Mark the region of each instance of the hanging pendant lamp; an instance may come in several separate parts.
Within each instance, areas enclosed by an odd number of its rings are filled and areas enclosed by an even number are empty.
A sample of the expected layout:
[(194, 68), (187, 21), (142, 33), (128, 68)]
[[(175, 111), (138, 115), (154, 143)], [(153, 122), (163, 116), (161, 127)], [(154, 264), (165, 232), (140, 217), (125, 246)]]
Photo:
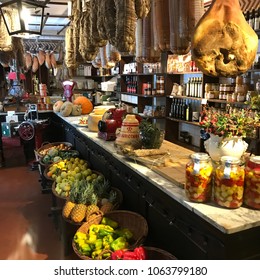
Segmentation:
[[(46, 1), (41, 1), (19, 0), (2, 0), (0, 3), (0, 15), (3, 19), (8, 32), (10, 36), (26, 37), (35, 36), (40, 36), (43, 28), (44, 10), (46, 7)], [(36, 17), (37, 20), (37, 24), (32, 24), (32, 17)]]

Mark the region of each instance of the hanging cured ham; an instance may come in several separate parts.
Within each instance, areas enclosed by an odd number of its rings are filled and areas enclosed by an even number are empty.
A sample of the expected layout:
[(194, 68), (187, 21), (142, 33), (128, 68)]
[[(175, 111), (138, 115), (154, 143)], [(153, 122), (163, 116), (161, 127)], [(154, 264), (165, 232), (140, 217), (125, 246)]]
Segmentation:
[(50, 54), (50, 60), (52, 68), (57, 68), (57, 64), (54, 52), (52, 51)]
[(44, 64), (45, 60), (45, 51), (41, 49), (40, 48), (37, 55), (39, 63), (40, 66)]
[(36, 73), (39, 68), (39, 63), (37, 55), (34, 55), (33, 57), (32, 72), (35, 73)]
[(27, 72), (29, 69), (31, 69), (33, 63), (33, 59), (31, 54), (30, 52), (26, 52), (24, 55), (25, 59), (25, 67)]
[(204, 73), (211, 76), (217, 76), (232, 77), (246, 72), (251, 66), (256, 56), (258, 45), (258, 38), (256, 34), (246, 21), (244, 17), (238, 0), (214, 0), (210, 7), (197, 24), (192, 40), (192, 55), (199, 69)]

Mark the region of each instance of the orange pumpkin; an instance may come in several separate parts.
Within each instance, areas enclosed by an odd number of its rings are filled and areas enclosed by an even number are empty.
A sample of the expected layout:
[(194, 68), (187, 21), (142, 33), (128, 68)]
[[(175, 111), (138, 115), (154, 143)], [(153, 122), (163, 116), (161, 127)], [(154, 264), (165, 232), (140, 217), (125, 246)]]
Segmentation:
[(93, 108), (93, 104), (92, 103), (87, 97), (83, 96), (78, 96), (73, 102), (73, 104), (80, 105), (81, 105), (82, 109), (82, 114), (90, 114), (88, 113), (92, 112)]

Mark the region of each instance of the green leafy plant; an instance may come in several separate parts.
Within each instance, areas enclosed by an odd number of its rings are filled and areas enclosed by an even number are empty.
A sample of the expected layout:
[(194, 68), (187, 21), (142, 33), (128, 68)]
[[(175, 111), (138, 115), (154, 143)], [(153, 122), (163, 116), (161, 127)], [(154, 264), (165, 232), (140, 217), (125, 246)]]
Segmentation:
[(160, 148), (163, 141), (164, 135), (164, 134), (155, 124), (151, 123), (147, 120), (142, 120), (139, 125), (141, 144), (142, 142), (142, 148), (147, 149), (156, 149)]
[(251, 109), (254, 110), (260, 111), (260, 95), (255, 96), (251, 97), (251, 100), (244, 103), (248, 104)]
[(227, 111), (220, 111), (214, 108), (210, 107), (211, 108), (204, 109), (201, 113), (201, 117), (200, 126), (207, 132), (212, 134), (221, 136), (224, 138), (235, 136), (248, 137), (255, 137), (256, 128), (260, 125), (259, 122), (260, 117), (258, 112), (254, 111), (250, 109), (240, 109), (228, 107)]

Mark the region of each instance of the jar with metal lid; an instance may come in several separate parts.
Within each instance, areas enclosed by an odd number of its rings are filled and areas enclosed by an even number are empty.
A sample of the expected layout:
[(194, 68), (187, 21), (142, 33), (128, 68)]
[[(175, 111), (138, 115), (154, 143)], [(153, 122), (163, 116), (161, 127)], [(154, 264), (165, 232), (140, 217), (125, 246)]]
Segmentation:
[(226, 98), (227, 102), (232, 102), (232, 93), (227, 93), (227, 94)]
[(245, 100), (245, 94), (240, 92), (238, 92), (237, 95), (237, 102), (244, 102)]
[(212, 186), (211, 188), (212, 181), (212, 177), (213, 167), (209, 155), (205, 153), (195, 153), (191, 155), (191, 159), (186, 165), (186, 174), (185, 191), (186, 195), (190, 201), (199, 202), (206, 202), (210, 200), (211, 196)]
[(244, 199), (244, 203), (249, 206), (255, 209), (260, 209), (260, 156), (252, 156), (247, 163), (245, 169), (245, 182)]
[(164, 77), (162, 76), (157, 76), (156, 83), (156, 94), (160, 95), (164, 95)]
[(211, 89), (212, 91), (212, 85), (209, 83), (205, 83), (205, 93), (208, 93)]
[(233, 92), (231, 98), (232, 98), (232, 102), (236, 102), (237, 100), (237, 93), (235, 92)]
[(245, 173), (244, 169), (240, 164), (240, 159), (235, 157), (227, 156), (221, 156), (221, 164), (217, 167), (215, 171), (214, 182), (214, 201), (219, 205), (228, 208), (238, 208), (242, 205), (243, 201), (244, 181)]

